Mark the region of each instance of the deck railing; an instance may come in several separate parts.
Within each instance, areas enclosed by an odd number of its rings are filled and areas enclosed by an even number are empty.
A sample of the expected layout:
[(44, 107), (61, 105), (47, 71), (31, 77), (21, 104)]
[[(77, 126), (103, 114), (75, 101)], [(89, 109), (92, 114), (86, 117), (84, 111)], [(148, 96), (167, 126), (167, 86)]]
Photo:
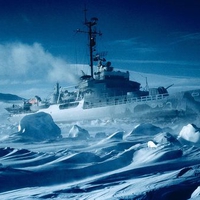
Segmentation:
[(139, 102), (147, 102), (156, 101), (164, 99), (168, 97), (168, 96), (167, 92), (166, 94), (160, 94), (151, 96), (133, 97), (128, 97), (127, 95), (121, 96), (109, 97), (105, 97), (103, 100), (103, 97), (100, 101), (99, 98), (93, 98), (92, 101), (86, 99), (84, 103), (84, 109), (86, 109), (98, 107), (102, 107), (116, 105), (125, 104), (129, 104)]

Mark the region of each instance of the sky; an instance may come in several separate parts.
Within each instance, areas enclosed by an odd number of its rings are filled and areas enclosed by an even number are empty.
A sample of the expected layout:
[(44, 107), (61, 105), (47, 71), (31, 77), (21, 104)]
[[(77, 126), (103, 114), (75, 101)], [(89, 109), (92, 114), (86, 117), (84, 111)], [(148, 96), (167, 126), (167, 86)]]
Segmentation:
[(97, 52), (103, 53), (107, 60), (111, 61), (113, 66), (118, 69), (129, 70), (140, 73), (166, 75), (172, 77), (178, 77), (198, 79), (200, 75), (200, 0), (182, 0), (180, 1), (168, 0), (60, 0), (0, 0), (0, 93), (14, 93), (24, 97), (37, 95), (37, 92), (46, 96), (53, 89), (54, 85), (57, 81), (62, 84), (71, 85), (75, 85), (82, 69), (85, 73), (91, 72), (88, 66), (89, 58), (87, 35), (75, 32), (77, 29), (86, 30), (84, 26), (84, 14), (83, 10), (87, 7), (87, 20), (95, 16), (99, 19), (97, 28), (104, 35), (97, 37)]

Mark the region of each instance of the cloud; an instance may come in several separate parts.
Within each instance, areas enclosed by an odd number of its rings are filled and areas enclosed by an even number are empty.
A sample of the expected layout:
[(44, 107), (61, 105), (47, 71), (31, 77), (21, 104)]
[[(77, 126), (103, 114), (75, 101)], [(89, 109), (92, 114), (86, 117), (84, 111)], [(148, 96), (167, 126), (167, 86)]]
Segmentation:
[(192, 34), (183, 35), (181, 38), (184, 40), (200, 40), (200, 33), (190, 33)]
[(142, 53), (150, 53), (159, 51), (155, 48), (151, 46), (150, 46), (146, 43), (142, 42), (140, 37), (136, 37), (138, 38), (133, 38), (117, 40), (111, 42), (108, 44), (117, 49), (123, 49), (123, 51), (125, 50), (133, 52)]
[(171, 59), (171, 61), (163, 60), (124, 60), (116, 59), (113, 61), (123, 63), (138, 64), (166, 64), (173, 65), (188, 66), (199, 66), (200, 63), (198, 62), (181, 61), (175, 61), (177, 60), (172, 61)]
[(193, 33), (188, 33), (190, 34), (184, 33), (180, 32), (182, 33), (174, 33), (174, 34), (179, 36), (175, 37), (175, 41), (170, 43), (172, 45), (181, 43), (190, 42), (200, 42), (200, 34), (199, 32)]
[(138, 40), (137, 42), (138, 38), (128, 38), (130, 39), (126, 39), (116, 40), (111, 42), (112, 45), (116, 45), (119, 46), (117, 45), (128, 46), (137, 45), (138, 44)]
[(10, 84), (19, 82), (24, 83), (29, 83), (45, 81), (55, 82), (58, 81), (75, 82), (77, 79), (77, 71), (74, 70), (72, 65), (68, 63), (62, 58), (53, 56), (52, 54), (46, 51), (39, 43), (35, 43), (31, 45), (20, 43), (10, 43), (8, 44), (0, 44), (0, 72), (1, 84), (6, 83), (10, 83)]
[(16, 43), (12, 43), (0, 44), (0, 92), (5, 93), (16, 94), (25, 98), (29, 98), (34, 95), (38, 95), (45, 98), (53, 91), (54, 86), (56, 82), (59, 82), (61, 86), (74, 86), (78, 84), (79, 78), (82, 74), (81, 70), (88, 74), (90, 73), (90, 69), (88, 65), (80, 64), (75, 64), (69, 63), (65, 60), (63, 58), (54, 56), (50, 53), (44, 49), (42, 45), (38, 43), (34, 43), (31, 45), (18, 42)]

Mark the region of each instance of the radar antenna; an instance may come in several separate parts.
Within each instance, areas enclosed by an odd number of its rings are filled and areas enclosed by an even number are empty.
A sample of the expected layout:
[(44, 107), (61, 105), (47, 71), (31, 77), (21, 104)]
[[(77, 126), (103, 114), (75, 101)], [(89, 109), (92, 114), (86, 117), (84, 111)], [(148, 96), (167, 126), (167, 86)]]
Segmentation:
[(96, 42), (96, 37), (97, 35), (101, 36), (102, 34), (99, 30), (97, 33), (96, 29), (96, 25), (97, 25), (98, 18), (94, 17), (89, 21), (87, 19), (86, 14), (87, 10), (85, 7), (84, 11), (85, 15), (85, 20), (84, 25), (87, 26), (88, 30), (86, 31), (78, 29), (77, 28), (77, 32), (86, 33), (88, 34), (89, 38), (89, 45), (90, 59), (91, 75), (92, 79), (93, 77), (93, 64), (94, 58), (93, 53), (96, 49), (95, 50)]

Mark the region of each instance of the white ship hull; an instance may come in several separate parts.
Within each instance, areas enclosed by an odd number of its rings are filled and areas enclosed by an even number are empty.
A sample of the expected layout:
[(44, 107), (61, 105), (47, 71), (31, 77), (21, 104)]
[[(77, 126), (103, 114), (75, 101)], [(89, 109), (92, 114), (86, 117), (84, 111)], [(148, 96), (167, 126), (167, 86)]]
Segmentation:
[[(59, 104), (51, 105), (47, 108), (41, 109), (36, 112), (44, 112), (50, 114), (55, 122), (66, 122), (83, 120), (87, 120), (107, 118), (114, 118), (131, 117), (136, 118), (140, 116), (138, 115), (143, 115), (152, 112), (159, 112), (177, 110), (184, 110), (186, 107), (185, 101), (183, 101), (183, 93), (177, 93), (179, 94), (169, 96), (159, 95), (153, 97), (131, 98), (124, 102), (123, 99), (119, 100), (119, 98), (117, 102), (109, 102), (109, 104), (105, 102), (101, 102), (93, 106), (87, 106), (89, 107), (84, 106), (84, 100), (78, 101), (76, 107), (68, 108), (62, 108), (63, 104)], [(32, 113), (23, 113), (21, 114), (13, 114), (9, 119), (13, 121), (18, 122), (25, 116)], [(200, 90), (198, 90), (198, 97), (200, 93)]]

